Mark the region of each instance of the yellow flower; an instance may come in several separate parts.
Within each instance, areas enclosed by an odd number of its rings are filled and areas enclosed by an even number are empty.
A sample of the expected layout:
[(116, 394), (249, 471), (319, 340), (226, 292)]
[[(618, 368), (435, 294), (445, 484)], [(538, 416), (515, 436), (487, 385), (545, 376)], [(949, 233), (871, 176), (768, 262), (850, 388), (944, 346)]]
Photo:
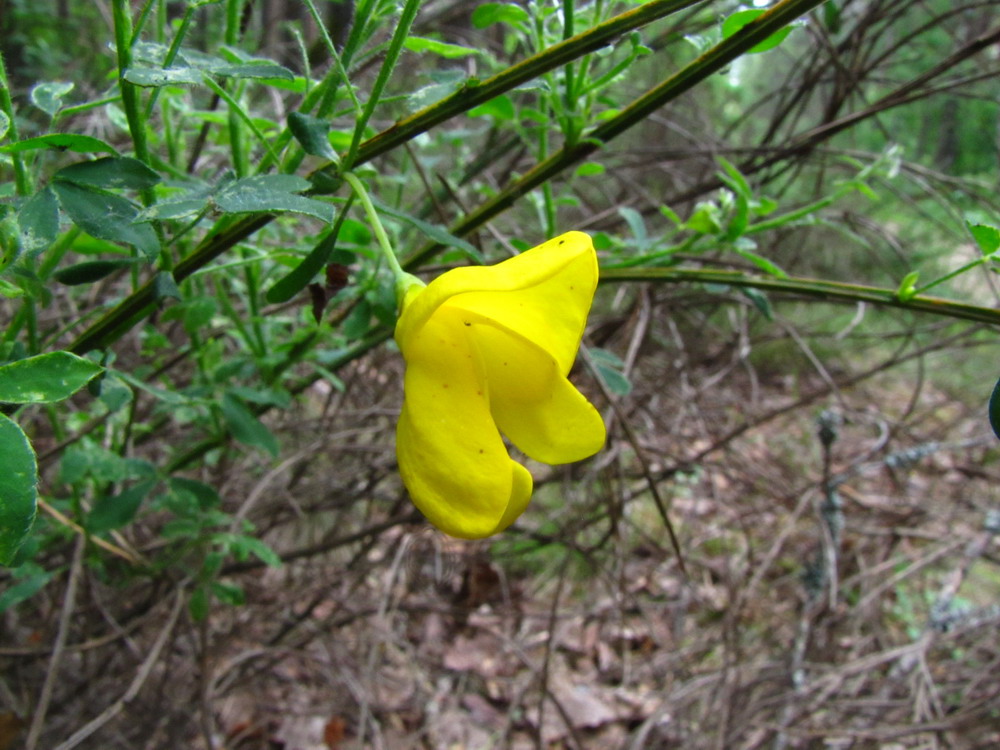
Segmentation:
[(578, 349), (598, 278), (598, 261), (589, 235), (571, 231), (493, 267), (462, 267), (446, 272), (426, 286), (414, 285), (405, 291), (395, 337), (406, 361), (405, 400), (397, 428), (397, 453), (401, 476), (415, 504), (433, 524), (451, 536), (479, 539), (504, 530), (526, 509), (532, 490), (532, 477), (526, 468), (510, 458), (500, 433), (531, 458), (550, 464), (574, 462), (599, 452), (605, 441), (605, 428), (599, 413), (567, 379)]

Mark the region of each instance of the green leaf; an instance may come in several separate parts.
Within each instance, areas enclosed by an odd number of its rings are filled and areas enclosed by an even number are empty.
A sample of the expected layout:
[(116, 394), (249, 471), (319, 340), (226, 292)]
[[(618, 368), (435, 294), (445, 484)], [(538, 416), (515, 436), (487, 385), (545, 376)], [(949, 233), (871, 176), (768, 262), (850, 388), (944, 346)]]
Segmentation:
[(606, 172), (604, 165), (596, 162), (586, 162), (578, 166), (575, 171), (575, 175), (580, 177), (593, 176), (604, 174)]
[(18, 237), (17, 224), (13, 216), (8, 216), (0, 220), (0, 275), (1, 277), (20, 256), (21, 252), (21, 244)]
[(132, 401), (133, 397), (132, 389), (127, 386), (121, 379), (107, 374), (100, 379), (99, 397), (111, 413), (117, 411)]
[(612, 352), (602, 349), (590, 349), (589, 353), (597, 375), (611, 394), (618, 396), (627, 396), (631, 391), (632, 387), (631, 383), (623, 373), (624, 363), (619, 357)]
[(984, 254), (988, 256), (996, 252), (1000, 247), (1000, 229), (993, 226), (981, 224), (972, 224), (967, 222), (967, 226), (970, 232)]
[(721, 232), (720, 216), (720, 212), (719, 208), (716, 204), (708, 202), (701, 202), (695, 205), (695, 210), (683, 226), (683, 228), (692, 230), (701, 234), (715, 234)]
[(775, 211), (778, 207), (778, 202), (765, 196), (758, 196), (755, 200), (751, 202), (751, 209), (755, 215), (761, 217), (769, 215)]
[(117, 154), (117, 152), (112, 146), (101, 140), (90, 136), (64, 133), (53, 133), (19, 141), (0, 147), (0, 152), (11, 153), (49, 148), (61, 150), (68, 150), (81, 153), (102, 153)]
[(12, 577), (18, 582), (6, 588), (0, 596), (0, 613), (32, 597), (46, 585), (55, 574), (45, 570), (36, 563), (32, 562), (27, 562), (12, 571)]
[(639, 249), (644, 251), (649, 247), (650, 243), (647, 231), (642, 214), (633, 208), (626, 206), (619, 206), (618, 211), (619, 215), (625, 220), (632, 234)]
[(788, 277), (787, 273), (772, 261), (756, 253), (749, 249), (754, 244), (747, 242), (745, 237), (742, 242), (738, 240), (733, 246), (734, 251), (742, 257), (748, 260), (764, 272), (777, 278), (783, 279)]
[(30, 254), (46, 250), (56, 239), (59, 229), (59, 220), (58, 203), (55, 195), (50, 187), (45, 187), (26, 201), (22, 206), (17, 215), (17, 220), (20, 232), (20, 237), (23, 249)]
[(428, 52), (447, 59), (452, 59), (481, 54), (480, 50), (418, 36), (408, 36), (404, 42), (404, 47), (411, 51), (419, 53)]
[[(222, 48), (228, 59), (189, 48), (182, 48), (171, 66), (167, 68), (162, 67), (167, 53), (167, 46), (148, 42), (139, 42), (133, 49), (133, 59), (140, 62), (126, 70), (125, 79), (142, 86), (160, 86), (174, 84), (197, 84), (202, 82), (204, 74), (238, 79), (251, 78), (290, 82), (297, 80), (292, 72), (272, 60), (253, 58), (236, 48)], [(204, 0), (196, 4), (207, 4)]]
[(743, 194), (735, 193), (735, 206), (726, 229), (725, 236), (725, 240), (734, 241), (741, 237), (745, 232), (749, 224), (749, 203), (747, 198)]
[(370, 325), (373, 312), (371, 303), (367, 299), (361, 298), (341, 324), (340, 329), (341, 333), (349, 340), (355, 340), (360, 338), (368, 332)]
[(631, 392), (632, 388), (631, 382), (625, 375), (618, 371), (601, 364), (595, 366), (598, 375), (612, 395), (621, 396), (626, 396)]
[(304, 288), (329, 261), (332, 252), (339, 234), (338, 230), (345, 214), (343, 212), (331, 231), (323, 237), (303, 260), (289, 272), (268, 289), (266, 296), (267, 301), (272, 304), (276, 304), (286, 302)]
[(826, 0), (823, 7), (823, 12), (824, 22), (831, 34), (838, 34), (841, 28), (841, 13), (836, 0)]
[(187, 199), (169, 200), (157, 203), (142, 210), (137, 217), (137, 222), (183, 218), (193, 216), (208, 207), (209, 200), (207, 196), (199, 199)]
[(444, 227), (428, 222), (386, 205), (376, 200), (372, 201), (380, 213), (400, 221), (417, 229), (434, 241), (446, 246), (459, 248), (475, 261), (482, 264), (484, 259), (477, 249), (468, 242), (448, 232)]
[(137, 390), (143, 391), (166, 403), (180, 406), (188, 404), (190, 400), (187, 396), (171, 389), (163, 388), (159, 388), (150, 384), (141, 378), (137, 378), (125, 370), (115, 371), (116, 375)]
[(672, 209), (665, 205), (661, 205), (658, 210), (663, 216), (669, 220), (678, 228), (683, 228), (683, 222), (678, 214)]
[[(736, 12), (727, 17), (722, 26), (722, 36), (724, 40), (731, 37), (765, 13), (766, 9), (750, 9)], [(745, 54), (754, 54), (767, 51), (776, 47), (787, 37), (792, 30), (792, 26), (786, 26), (768, 37), (763, 41), (748, 50)]]
[(279, 449), (278, 441), (274, 435), (244, 404), (231, 394), (227, 393), (223, 397), (220, 406), (224, 418), (231, 433), (236, 440), (246, 445), (263, 449), (273, 456), (277, 456)]
[(267, 62), (248, 62), (239, 64), (218, 66), (211, 68), (210, 72), (219, 76), (238, 79), (248, 78), (257, 79), (273, 79), (289, 81), (295, 80), (294, 74), (286, 68), (275, 63)]
[(530, 17), (526, 10), (517, 5), (505, 3), (484, 3), (473, 11), (471, 20), (474, 27), (481, 29), (497, 23), (504, 23), (514, 26), (529, 23)]
[(220, 602), (234, 606), (239, 606), (245, 604), (245, 596), (243, 590), (239, 585), (215, 580), (209, 583), (212, 593)]
[(716, 159), (724, 171), (725, 175), (719, 175), (723, 182), (733, 190), (733, 192), (744, 197), (748, 200), (753, 197), (752, 191), (744, 175), (730, 162), (721, 156), (717, 156)]
[(0, 296), (9, 299), (15, 299), (24, 296), (25, 294), (24, 290), (17, 286), (3, 279), (0, 279)]
[(9, 565), (30, 531), (36, 512), (38, 475), (35, 455), (27, 437), (18, 425), (5, 415), (0, 414), (0, 565)]
[(100, 482), (120, 482), (129, 479), (146, 479), (155, 475), (156, 470), (149, 462), (141, 459), (125, 458), (115, 452), (89, 442), (81, 442), (68, 448), (62, 455), (59, 470), (59, 481), (68, 484), (75, 484), (88, 477)]
[(60, 283), (71, 286), (92, 283), (104, 278), (118, 270), (135, 266), (138, 261), (134, 259), (108, 259), (102, 260), (86, 261), (57, 270), (53, 273), (52, 278)]
[(51, 117), (55, 116), (62, 107), (62, 99), (75, 87), (73, 82), (46, 82), (39, 84), (32, 88), (30, 95), (32, 103)]
[(764, 316), (767, 320), (771, 321), (774, 319), (773, 310), (767, 295), (759, 290), (749, 287), (739, 289), (740, 291)]
[(133, 222), (137, 219), (139, 211), (135, 204), (118, 195), (80, 186), (69, 182), (55, 181), (52, 185), (66, 214), (84, 231), (96, 238), (131, 245), (141, 252), (149, 260), (155, 259), (159, 251), (159, 242), (153, 229), (147, 224)]
[[(346, 217), (337, 234), (338, 246), (342, 243), (346, 246), (354, 246), (358, 252), (365, 254), (372, 259), (377, 255), (377, 251), (373, 252), (371, 246), (375, 240), (371, 230), (364, 222)], [(350, 262), (349, 258), (342, 257), (341, 262)], [(353, 194), (348, 200), (353, 200)]]
[(312, 186), (307, 179), (291, 175), (258, 175), (237, 180), (223, 187), (215, 197), (214, 202), (221, 211), (229, 213), (276, 212), (289, 211), (309, 215), (325, 221), (331, 221), (333, 207), (327, 203), (295, 194), (307, 190)]
[(916, 294), (916, 283), (919, 277), (919, 271), (911, 271), (904, 276), (899, 285), (896, 292), (896, 296), (898, 300), (904, 302), (913, 298)]
[(988, 411), (989, 421), (992, 429), (995, 435), (1000, 439), (1000, 380), (998, 380), (992, 392), (989, 402)]
[(57, 351), (19, 360), (0, 366), (0, 402), (21, 404), (30, 403), (52, 403), (66, 399), (85, 385), (104, 369), (88, 360), (66, 351)]
[(167, 271), (158, 271), (153, 280), (153, 292), (156, 300), (170, 299), (181, 300), (183, 296), (171, 272)]
[(270, 567), (282, 567), (282, 561), (278, 554), (263, 542), (254, 537), (243, 535), (236, 535), (230, 541), (230, 548), (234, 556), (241, 561), (245, 560), (252, 554)]
[(0, 139), (3, 139), (6, 135), (10, 127), (11, 121), (7, 114), (0, 109)]
[(205, 586), (199, 586), (192, 591), (188, 604), (189, 613), (195, 622), (199, 622), (205, 619), (208, 615), (210, 602), (208, 593)]
[(183, 326), (187, 334), (193, 337), (201, 330), (210, 324), (217, 311), (217, 305), (215, 299), (209, 296), (198, 296), (185, 300), (173, 309), (179, 309)]
[(173, 493), (184, 493), (194, 498), (200, 510), (206, 510), (219, 507), (221, 503), (221, 498), (212, 486), (202, 482), (184, 477), (169, 477), (168, 484)]
[(516, 115), (516, 109), (511, 99), (505, 95), (500, 95), (489, 100), (469, 110), (467, 114), (472, 117), (485, 116), (490, 116), (502, 121), (511, 121), (515, 119)]
[(234, 386), (230, 389), (230, 393), (245, 401), (256, 404), (276, 406), (283, 409), (287, 408), (291, 404), (292, 396), (287, 390), (280, 388), (253, 388), (245, 386)]
[(292, 112), (287, 119), (289, 129), (306, 153), (331, 160), (337, 160), (337, 155), (330, 144), (329, 137), (331, 126), (329, 121), (298, 112)]
[(161, 181), (161, 177), (141, 161), (128, 157), (104, 157), (95, 160), (80, 162), (65, 167), (56, 172), (54, 179), (70, 182), (83, 186), (90, 186), (107, 189), (126, 189), (139, 190), (153, 187)]
[(59, 481), (68, 484), (75, 484), (86, 477), (90, 463), (88, 452), (85, 447), (71, 447), (62, 454), (60, 460), (58, 477)]
[(146, 479), (154, 477), (157, 471), (148, 461), (131, 458), (124, 458), (117, 453), (92, 443), (82, 441), (66, 449), (62, 456), (59, 469), (59, 481), (68, 484), (75, 484), (88, 477), (100, 482), (120, 482), (129, 479)]
[(157, 483), (156, 478), (140, 482), (128, 489), (114, 496), (103, 495), (98, 498), (86, 519), (86, 528), (92, 533), (100, 533), (120, 528), (131, 522), (135, 516), (142, 502)]
[(156, 68), (145, 66), (132, 66), (125, 71), (124, 79), (140, 87), (159, 87), (170, 85), (199, 84), (203, 81), (202, 74), (199, 70), (189, 67)]
[(407, 104), (411, 111), (416, 111), (431, 105), (454, 93), (465, 86), (469, 80), (462, 71), (453, 70), (436, 72), (432, 77), (435, 82), (412, 91), (407, 97)]

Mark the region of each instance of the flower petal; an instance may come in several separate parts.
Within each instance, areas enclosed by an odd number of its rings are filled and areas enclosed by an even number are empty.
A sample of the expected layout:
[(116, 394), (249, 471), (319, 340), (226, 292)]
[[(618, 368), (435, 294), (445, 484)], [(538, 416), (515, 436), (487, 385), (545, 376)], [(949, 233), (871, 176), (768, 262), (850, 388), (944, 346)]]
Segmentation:
[(523, 465), (511, 460), (512, 470), (512, 489), (510, 501), (498, 525), (491, 533), (498, 533), (504, 530), (524, 512), (529, 503), (533, 488), (533, 480), (529, 471)]
[(437, 278), (418, 294), (408, 297), (396, 329), (397, 342), (404, 340), (421, 327), (444, 302), (498, 321), (553, 355), (562, 374), (568, 373), (574, 361), (598, 279), (597, 260), (590, 237), (582, 232), (569, 232), (494, 266), (476, 266), (453, 269)]
[(531, 478), (525, 469), (511, 460), (490, 412), (484, 376), (458, 311), (442, 309), (402, 345), (406, 359), (405, 401), (397, 428), (397, 454), (401, 476), (415, 504), (434, 525), (450, 535), (463, 538), (479, 538), (491, 535), (511, 522), (526, 508), (531, 492)]
[(490, 409), (498, 427), (518, 448), (533, 459), (550, 464), (570, 463), (591, 456), (603, 447), (606, 437), (605, 426), (599, 413), (562, 373), (554, 357), (530, 341), (485, 319), (470, 327), (471, 336), (486, 375)]

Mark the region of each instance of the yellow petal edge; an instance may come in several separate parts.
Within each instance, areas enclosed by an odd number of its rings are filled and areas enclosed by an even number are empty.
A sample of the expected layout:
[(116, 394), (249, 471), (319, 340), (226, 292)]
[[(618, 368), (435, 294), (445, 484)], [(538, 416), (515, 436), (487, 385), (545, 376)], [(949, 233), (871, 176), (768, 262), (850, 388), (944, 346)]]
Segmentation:
[(424, 287), (411, 287), (404, 297), (395, 336), (406, 361), (405, 399), (397, 430), (397, 454), (401, 476), (415, 504), (433, 524), (446, 533), (461, 538), (482, 538), (502, 531), (526, 509), (532, 489), (531, 473), (508, 456), (501, 432), (530, 457), (550, 464), (581, 460), (599, 451), (606, 438), (601, 415), (566, 378), (575, 358), (598, 279), (597, 259), (589, 235), (571, 231), (508, 260), (490, 267), (467, 267), (450, 270)]

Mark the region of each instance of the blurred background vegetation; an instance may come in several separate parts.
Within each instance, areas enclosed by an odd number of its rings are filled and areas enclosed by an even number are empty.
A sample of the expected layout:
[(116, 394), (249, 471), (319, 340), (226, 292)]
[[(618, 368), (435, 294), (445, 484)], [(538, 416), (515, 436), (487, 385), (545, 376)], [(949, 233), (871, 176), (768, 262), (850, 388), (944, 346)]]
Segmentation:
[[(0, 0), (0, 585), (0, 750), (12, 748), (985, 748), (999, 745), (1000, 479), (986, 404), (995, 385), (1000, 121), (1000, 23), (994, 2), (863, 0), (703, 1), (526, 0), (508, 3), (447, 0)], [(405, 266), (426, 279), (457, 265), (498, 261), (571, 228), (593, 235), (603, 274), (574, 380), (604, 414), (610, 434), (605, 451), (576, 466), (530, 465), (537, 487), (530, 511), (500, 537), (470, 544), (437, 535), (411, 506), (396, 474), (393, 433), (402, 393), (391, 276), (380, 265), (372, 231), (340, 175), (350, 170), (366, 182)]]

